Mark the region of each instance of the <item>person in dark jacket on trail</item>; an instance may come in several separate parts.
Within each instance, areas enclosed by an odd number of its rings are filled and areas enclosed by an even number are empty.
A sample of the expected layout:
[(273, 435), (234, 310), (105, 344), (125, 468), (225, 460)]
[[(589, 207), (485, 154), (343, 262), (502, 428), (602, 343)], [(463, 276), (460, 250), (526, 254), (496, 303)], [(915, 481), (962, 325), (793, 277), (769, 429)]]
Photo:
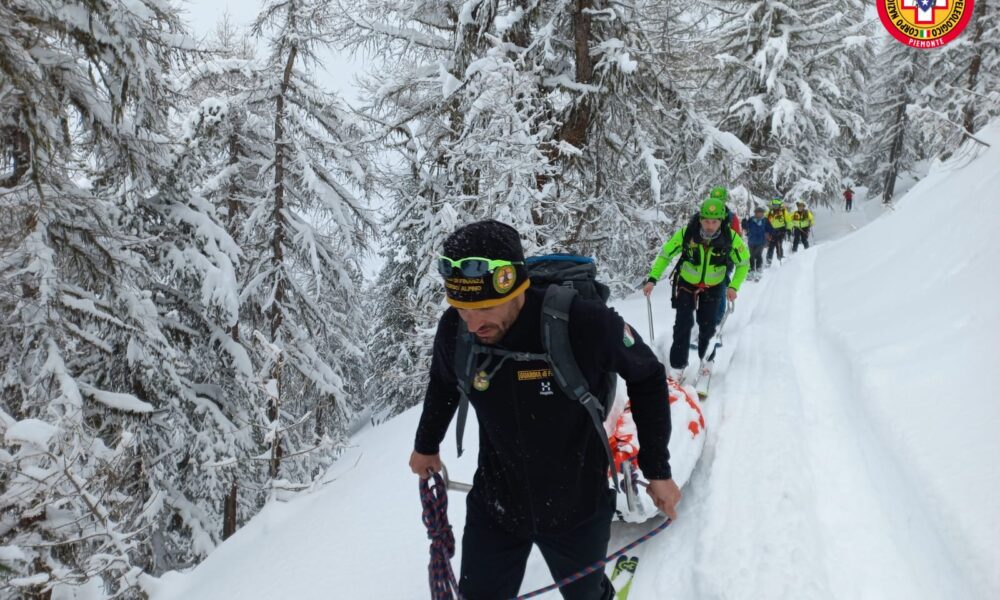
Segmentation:
[(765, 208), (757, 205), (754, 209), (753, 216), (743, 220), (743, 228), (747, 235), (750, 258), (750, 277), (755, 281), (759, 280), (763, 265), (763, 251), (766, 241), (766, 236), (770, 227), (769, 221), (765, 218)]
[[(566, 396), (554, 379), (551, 365), (544, 360), (499, 359), (493, 354), (473, 354), (479, 361), (468, 397), (479, 422), (479, 462), (468, 497), (459, 584), (462, 597), (473, 600), (517, 597), (531, 547), (537, 545), (556, 581), (606, 557), (616, 493), (609, 485), (605, 443), (584, 406)], [(459, 327), (465, 327), (481, 344), (503, 350), (527, 353), (543, 353), (541, 311), (545, 290), (531, 287), (517, 230), (497, 221), (479, 221), (457, 229), (445, 241), (438, 269), (444, 277), (448, 308), (440, 318), (435, 338), (430, 376), (409, 465), (423, 479), (442, 469), (439, 448), (460, 400), (454, 355)], [(656, 506), (673, 520), (681, 493), (671, 476), (668, 446), (671, 427), (665, 369), (642, 339), (614, 310), (599, 302), (575, 297), (570, 307), (570, 344), (578, 364), (594, 390), (608, 373), (617, 373), (625, 380), (639, 437), (643, 440), (637, 462), (649, 481), (647, 491)], [(576, 600), (609, 600), (615, 591), (601, 569), (561, 589), (564, 598)]]

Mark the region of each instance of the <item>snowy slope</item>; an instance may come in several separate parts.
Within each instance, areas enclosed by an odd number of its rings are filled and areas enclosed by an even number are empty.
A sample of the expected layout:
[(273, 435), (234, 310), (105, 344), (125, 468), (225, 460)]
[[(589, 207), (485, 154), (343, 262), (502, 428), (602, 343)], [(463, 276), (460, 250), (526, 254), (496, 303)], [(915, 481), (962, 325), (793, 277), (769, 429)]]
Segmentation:
[[(746, 283), (728, 325), (705, 415), (709, 423), (707, 448), (684, 493), (678, 521), (646, 546), (630, 597), (636, 600), (670, 598), (1000, 598), (1000, 400), (995, 341), (1000, 335), (995, 229), (1000, 220), (1000, 123), (979, 134), (994, 146), (976, 159), (938, 165), (889, 212), (858, 195), (853, 213), (816, 209), (816, 246), (770, 269), (760, 283)], [(155, 600), (180, 599), (367, 598), (426, 599), (427, 540), (420, 519), (417, 483), (406, 467), (418, 413), (411, 411), (382, 426), (364, 431), (314, 492), (271, 505), (193, 571), (146, 582)], [(665, 288), (654, 292), (656, 347), (663, 356), (673, 319)], [(647, 335), (645, 301), (638, 295), (616, 304), (638, 332)], [(475, 449), (456, 463), (450, 438), (442, 451), (456, 479), (471, 480)], [(524, 592), (550, 582), (537, 554), (529, 563)], [(460, 539), (464, 497), (451, 494), (450, 518)], [(641, 525), (615, 529), (615, 543), (642, 533)]]
[[(994, 343), (1000, 333), (1000, 320), (993, 305), (999, 288), (991, 241), (1000, 212), (994, 191), (1000, 186), (1000, 126), (984, 132), (994, 147), (970, 165), (942, 164), (898, 203), (896, 209), (854, 233), (795, 256), (745, 293), (733, 318), (738, 341), (715, 393), (723, 402), (702, 463), (686, 490), (684, 518), (646, 551), (663, 565), (659, 570), (640, 570), (632, 588), (636, 598), (989, 598), (1000, 597), (1000, 506), (995, 499), (1000, 490), (1000, 387)], [(874, 203), (861, 203), (850, 216), (817, 210), (817, 242), (823, 242), (823, 232), (849, 229), (860, 207), (866, 214), (883, 210)]]

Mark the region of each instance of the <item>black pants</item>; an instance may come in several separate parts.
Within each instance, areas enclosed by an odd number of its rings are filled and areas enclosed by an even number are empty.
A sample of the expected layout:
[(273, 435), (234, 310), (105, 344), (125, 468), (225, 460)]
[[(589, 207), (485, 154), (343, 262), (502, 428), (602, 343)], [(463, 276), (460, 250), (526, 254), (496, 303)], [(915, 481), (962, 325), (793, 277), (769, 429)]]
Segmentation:
[(848, 199), (846, 200), (845, 201), (845, 205), (846, 203), (845, 210), (846, 212), (850, 212), (852, 207), (852, 199)]
[(672, 303), (676, 313), (669, 359), (671, 368), (682, 368), (687, 366), (691, 334), (696, 314), (699, 327), (698, 356), (703, 358), (717, 326), (716, 317), (719, 303), (724, 292), (725, 285), (715, 286), (699, 291), (682, 283), (677, 286)]
[(751, 244), (749, 247), (750, 253), (750, 271), (760, 271), (763, 265), (763, 252), (764, 246), (763, 244), (755, 245)]
[(795, 228), (793, 235), (793, 245), (792, 250), (793, 252), (797, 251), (800, 241), (806, 250), (809, 248), (809, 243), (808, 239), (809, 233), (809, 228)]
[[(533, 544), (537, 545), (555, 581), (565, 578), (605, 558), (610, 537), (610, 526), (614, 508), (614, 492), (609, 489), (607, 502), (589, 519), (566, 533), (555, 535), (536, 534), (529, 536), (515, 535), (497, 525), (474, 498), (467, 500), (467, 516), (462, 543), (462, 556), (460, 578), (460, 592), (466, 600), (508, 600), (518, 595), (528, 558)], [(602, 568), (560, 589), (566, 600), (611, 600), (615, 592)]]
[(779, 230), (772, 233), (767, 243), (767, 249), (766, 261), (770, 264), (772, 260), (774, 252), (777, 251), (777, 255), (779, 260), (783, 259), (783, 251), (782, 244), (784, 237), (784, 230)]

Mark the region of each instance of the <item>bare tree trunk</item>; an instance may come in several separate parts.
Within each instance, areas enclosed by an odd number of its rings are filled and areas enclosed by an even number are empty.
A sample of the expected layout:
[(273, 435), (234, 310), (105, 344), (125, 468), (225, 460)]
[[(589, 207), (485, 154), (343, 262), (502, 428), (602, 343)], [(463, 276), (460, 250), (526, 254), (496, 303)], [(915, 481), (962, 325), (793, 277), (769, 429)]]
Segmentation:
[[(456, 79), (464, 81), (466, 71), (480, 44), (479, 37), (480, 28), (492, 21), (494, 15), (481, 12), (492, 7), (492, 3), (480, 3), (472, 12), (472, 21), (464, 24), (459, 22), (459, 15), (451, 11), (449, 16), (455, 25), (456, 34), (459, 38), (456, 52), (449, 71)], [(478, 197), (480, 174), (479, 170), (471, 171), (452, 162), (449, 166), (450, 186), (461, 190), (462, 195), (468, 197)], [(449, 137), (454, 140), (456, 135), (463, 130), (465, 123), (465, 115), (463, 111), (462, 94), (454, 93), (451, 97), (448, 108), (450, 133)], [(442, 161), (448, 162), (446, 158), (442, 157)]]
[[(241, 210), (237, 198), (238, 187), (231, 181), (227, 196), (227, 230), (230, 236), (235, 240), (239, 239), (237, 229)], [(242, 148), (239, 143), (239, 135), (234, 131), (229, 138), (229, 153), (228, 166), (236, 165), (240, 160), (242, 156)], [(239, 342), (239, 317), (230, 330), (231, 338), (235, 341)]]
[(975, 18), (976, 22), (973, 38), (971, 43), (974, 50), (974, 55), (969, 65), (967, 87), (970, 92), (970, 97), (963, 111), (963, 127), (965, 134), (962, 139), (962, 143), (974, 133), (976, 114), (976, 99), (972, 93), (977, 83), (982, 63), (982, 46), (980, 42), (985, 28), (986, 17), (984, 13), (988, 13), (990, 9), (989, 3), (984, 3)]
[(901, 101), (897, 109), (895, 121), (895, 131), (890, 149), (889, 162), (890, 167), (885, 176), (883, 191), (883, 203), (887, 204), (892, 200), (896, 180), (898, 173), (899, 163), (902, 153), (905, 130), (906, 116), (906, 102)]
[(0, 168), (9, 164), (11, 174), (0, 181), (0, 187), (10, 188), (15, 187), (29, 170), (31, 149), (30, 138), (24, 131), (13, 127), (3, 128), (0, 138), (0, 150), (3, 154), (0, 158)]
[[(573, 15), (573, 23), (576, 82), (583, 85), (590, 85), (593, 80), (593, 64), (589, 52), (591, 37), (592, 20), (588, 11), (593, 8), (593, 0), (576, 0), (576, 9)], [(587, 134), (591, 120), (592, 100), (586, 92), (572, 109), (569, 116), (560, 131), (559, 139), (577, 147), (583, 146), (587, 140)]]
[(232, 536), (237, 531), (237, 486), (235, 480), (231, 483), (230, 492), (226, 495), (224, 503), (224, 513), (222, 539), (225, 540)]
[[(274, 296), (269, 314), (271, 342), (277, 344), (283, 321), (282, 306), (285, 299), (285, 284), (282, 266), (284, 261), (283, 249), (286, 236), (286, 226), (284, 214), (285, 173), (284, 168), (286, 144), (284, 127), (285, 109), (285, 95), (287, 94), (297, 54), (297, 46), (290, 47), (284, 70), (280, 91), (276, 99), (276, 109), (274, 130), (275, 146), (274, 169), (274, 206), (272, 216), (274, 227), (272, 239), (272, 264), (278, 273)], [(282, 360), (278, 356), (274, 362), (270, 376), (276, 383), (276, 394), (269, 399), (267, 415), (271, 423), (278, 421), (280, 400), (283, 386), (282, 375)], [(271, 456), (269, 473), (272, 478), (277, 477), (283, 452), (280, 435), (275, 427)]]
[[(323, 420), (325, 400), (322, 399), (317, 402), (314, 412), (314, 437), (316, 444), (318, 444), (322, 439), (324, 433)], [(336, 400), (330, 399), (334, 401)]]

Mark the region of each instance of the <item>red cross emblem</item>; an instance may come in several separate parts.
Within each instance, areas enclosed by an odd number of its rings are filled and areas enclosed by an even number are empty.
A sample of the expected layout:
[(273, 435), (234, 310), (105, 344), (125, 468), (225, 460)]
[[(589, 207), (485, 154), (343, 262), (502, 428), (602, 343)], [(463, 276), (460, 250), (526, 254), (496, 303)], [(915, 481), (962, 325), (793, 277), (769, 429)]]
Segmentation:
[(913, 22), (918, 25), (934, 25), (937, 21), (937, 11), (947, 11), (949, 8), (949, 0), (902, 0), (901, 5), (903, 10), (913, 10)]

